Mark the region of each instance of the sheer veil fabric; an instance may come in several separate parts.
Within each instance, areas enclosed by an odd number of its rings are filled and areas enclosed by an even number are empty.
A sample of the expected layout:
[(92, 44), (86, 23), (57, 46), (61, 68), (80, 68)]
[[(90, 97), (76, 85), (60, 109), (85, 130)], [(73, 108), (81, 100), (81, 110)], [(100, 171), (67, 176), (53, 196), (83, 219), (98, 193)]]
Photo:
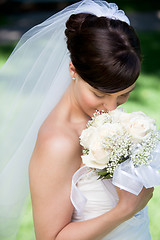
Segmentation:
[(64, 32), (65, 28), (65, 24), (70, 15), (82, 12), (91, 13), (100, 16), (106, 16), (114, 19), (118, 19), (130, 23), (123, 11), (119, 10), (115, 4), (110, 4), (101, 0), (83, 0), (68, 7), (51, 17), (42, 23), (36, 26), (23, 35), (10, 57), (0, 71), (0, 101), (1, 105), (0, 116), (0, 239), (7, 240), (11, 240), (15, 239), (23, 207), (26, 199), (29, 193), (28, 168), (29, 163), (35, 144), (39, 128), (49, 113), (59, 101), (69, 84), (71, 80), (68, 69), (70, 58), (66, 43)]

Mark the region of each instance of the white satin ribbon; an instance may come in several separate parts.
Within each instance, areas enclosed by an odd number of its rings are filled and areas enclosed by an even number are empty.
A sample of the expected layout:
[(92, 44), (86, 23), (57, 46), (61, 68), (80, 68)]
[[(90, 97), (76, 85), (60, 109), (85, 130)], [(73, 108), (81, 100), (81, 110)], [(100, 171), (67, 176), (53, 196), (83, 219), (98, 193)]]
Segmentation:
[(82, 177), (82, 176), (88, 172), (88, 168), (85, 166), (81, 167), (79, 170), (78, 169), (75, 173), (72, 178), (71, 194), (70, 197), (72, 203), (76, 210), (77, 210), (78, 214), (81, 214), (85, 205), (87, 201), (87, 199), (76, 186), (78, 182)]
[(112, 183), (116, 186), (121, 188), (136, 195), (138, 195), (141, 191), (143, 187), (148, 188), (154, 187), (158, 185), (160, 185), (160, 174), (158, 170), (159, 168), (160, 170), (160, 143), (159, 143), (156, 148), (154, 152), (152, 153), (153, 159), (150, 165), (144, 166), (134, 167), (133, 163), (131, 160), (127, 160), (121, 164), (117, 168), (114, 173), (113, 176)]
[(132, 162), (128, 160), (127, 160), (121, 164), (119, 165), (121, 166), (117, 167), (113, 175), (112, 183), (116, 186), (122, 189), (132, 193), (136, 195), (138, 195), (142, 189), (143, 187), (143, 185), (136, 175), (135, 170), (134, 172), (134, 167)]

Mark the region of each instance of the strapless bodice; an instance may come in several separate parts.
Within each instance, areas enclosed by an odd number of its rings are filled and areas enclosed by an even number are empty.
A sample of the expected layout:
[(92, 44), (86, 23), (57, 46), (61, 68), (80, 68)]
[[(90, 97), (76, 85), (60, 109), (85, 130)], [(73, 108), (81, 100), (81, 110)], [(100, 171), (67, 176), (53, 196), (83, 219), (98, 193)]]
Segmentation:
[[(117, 204), (118, 200), (118, 196), (115, 187), (112, 183), (110, 179), (106, 180), (97, 180), (98, 176), (93, 170), (89, 170), (83, 174), (78, 181), (77, 184), (78, 191), (79, 191), (85, 196), (87, 200), (83, 209), (80, 214), (75, 207), (72, 218), (72, 221), (82, 221), (90, 219), (97, 217), (110, 210)], [(109, 234), (102, 239), (105, 240), (150, 240), (149, 225), (148, 212), (147, 207), (138, 213), (133, 217), (119, 226), (115, 229)]]

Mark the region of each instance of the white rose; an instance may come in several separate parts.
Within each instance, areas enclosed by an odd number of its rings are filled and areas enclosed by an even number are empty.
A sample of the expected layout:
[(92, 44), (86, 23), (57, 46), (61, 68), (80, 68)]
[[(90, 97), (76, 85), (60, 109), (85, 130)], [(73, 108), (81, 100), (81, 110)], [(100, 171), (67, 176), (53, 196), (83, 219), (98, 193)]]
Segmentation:
[(85, 129), (85, 130), (82, 131), (80, 138), (80, 142), (83, 147), (89, 149), (89, 147), (91, 143), (94, 139), (95, 137), (96, 139), (97, 133), (96, 128), (91, 126), (90, 127)]
[(105, 167), (109, 160), (110, 154), (110, 152), (104, 150), (100, 140), (99, 138), (97, 141), (92, 142), (92, 144), (90, 146), (90, 150), (88, 155), (86, 155), (82, 156), (82, 160), (85, 165), (89, 167), (101, 169), (105, 168)]
[(105, 124), (97, 129), (97, 133), (100, 139), (104, 139), (105, 138), (110, 137), (110, 138), (116, 135), (123, 135), (124, 133), (124, 129), (121, 125), (120, 123), (105, 123)]
[(92, 158), (90, 154), (88, 155), (83, 155), (81, 156), (83, 164), (84, 164), (88, 167), (92, 168), (103, 169), (105, 168), (105, 164), (101, 164), (96, 162), (98, 161), (94, 160), (93, 156)]
[(108, 136), (111, 128), (111, 124), (109, 123), (105, 123), (104, 125), (100, 126), (97, 130), (98, 137), (102, 140)]
[(107, 114), (104, 113), (96, 116), (92, 125), (92, 126), (97, 127), (98, 127), (103, 125), (107, 118)]
[(142, 112), (136, 112), (132, 113), (132, 118), (131, 118), (126, 126), (126, 128), (131, 135), (134, 141), (137, 143), (148, 137), (151, 132), (156, 130), (155, 120), (149, 117), (145, 114)]
[(111, 115), (113, 123), (114, 122), (118, 122), (122, 124), (122, 126), (125, 126), (131, 118), (132, 116), (132, 114), (130, 113), (124, 112), (122, 108), (118, 108), (120, 109), (116, 109), (114, 110), (109, 112), (110, 116)]
[(108, 112), (108, 113), (112, 118), (113, 122), (118, 122), (120, 117), (124, 112), (122, 108), (118, 108), (116, 109)]

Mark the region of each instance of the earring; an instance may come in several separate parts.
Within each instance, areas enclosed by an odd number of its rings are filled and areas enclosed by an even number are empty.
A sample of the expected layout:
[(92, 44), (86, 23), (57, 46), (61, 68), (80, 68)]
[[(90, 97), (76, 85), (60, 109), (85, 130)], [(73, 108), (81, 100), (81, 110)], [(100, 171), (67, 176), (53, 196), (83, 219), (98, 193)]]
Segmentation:
[(73, 76), (72, 80), (76, 80), (75, 76), (74, 78)]

